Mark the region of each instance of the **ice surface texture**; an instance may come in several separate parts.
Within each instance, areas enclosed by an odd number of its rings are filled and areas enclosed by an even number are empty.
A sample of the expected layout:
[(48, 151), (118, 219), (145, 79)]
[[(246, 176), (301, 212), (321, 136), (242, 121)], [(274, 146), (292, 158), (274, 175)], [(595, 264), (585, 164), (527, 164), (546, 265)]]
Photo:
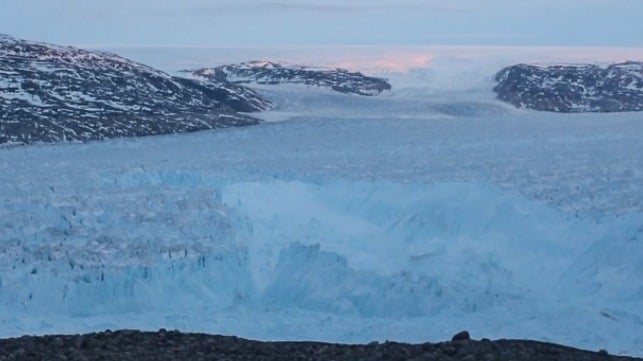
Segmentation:
[(463, 328), (488, 337), (530, 337), (590, 348), (605, 347), (614, 352), (641, 353), (641, 272), (641, 161), (640, 122), (636, 118), (601, 116), (580, 118), (509, 113), (488, 117), (466, 117), (443, 119), (311, 119), (186, 135), (111, 141), (81, 145), (18, 147), (0, 152), (1, 226), (0, 320), (4, 336), (30, 333), (86, 331), (103, 328), (132, 327), (150, 329), (165, 327), (233, 334), (264, 339), (315, 339), (346, 342), (388, 338), (411, 341), (442, 339)]

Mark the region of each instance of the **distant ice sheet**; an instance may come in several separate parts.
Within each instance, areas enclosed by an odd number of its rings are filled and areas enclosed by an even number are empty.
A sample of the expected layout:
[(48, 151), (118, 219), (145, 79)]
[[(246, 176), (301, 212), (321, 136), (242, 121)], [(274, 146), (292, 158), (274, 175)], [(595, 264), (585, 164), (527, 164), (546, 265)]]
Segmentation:
[[(479, 86), (481, 79), (490, 80), (494, 74), (504, 67), (518, 63), (598, 63), (602, 64), (632, 60), (643, 61), (643, 48), (546, 47), (476, 46), (309, 46), (274, 47), (123, 47), (101, 48), (169, 72), (175, 72), (182, 69), (191, 69), (216, 66), (254, 60), (281, 61), (302, 65), (340, 67), (355, 71), (360, 71), (370, 75), (387, 76), (394, 80), (403, 76), (406, 82), (411, 82), (435, 89), (458, 89)], [(409, 77), (404, 76), (407, 72), (430, 69), (430, 77), (418, 77), (416, 73)]]

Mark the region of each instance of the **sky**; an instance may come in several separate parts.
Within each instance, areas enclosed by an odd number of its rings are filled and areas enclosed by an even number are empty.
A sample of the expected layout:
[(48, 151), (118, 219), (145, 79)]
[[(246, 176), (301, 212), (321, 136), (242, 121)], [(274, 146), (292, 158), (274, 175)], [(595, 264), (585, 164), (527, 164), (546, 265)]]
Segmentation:
[(418, 46), (427, 45), (517, 45), (643, 47), (643, 0), (210, 0), (116, 0), (104, 1), (82, 0), (4, 0), (0, 12), (0, 32), (25, 39), (80, 46), (269, 46), (336, 45)]

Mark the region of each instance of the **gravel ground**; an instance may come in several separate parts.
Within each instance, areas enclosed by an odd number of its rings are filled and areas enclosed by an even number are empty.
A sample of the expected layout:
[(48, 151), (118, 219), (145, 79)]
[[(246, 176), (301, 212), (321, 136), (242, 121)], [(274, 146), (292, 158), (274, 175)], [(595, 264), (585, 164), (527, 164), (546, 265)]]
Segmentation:
[(524, 340), (469, 340), (461, 334), (462, 340), (437, 343), (411, 344), (390, 342), (361, 345), (332, 344), (315, 342), (260, 342), (233, 337), (160, 330), (156, 332), (142, 332), (133, 330), (109, 331), (80, 335), (25, 336), (18, 338), (0, 340), (0, 360), (134, 360), (138, 361), (153, 360), (482, 360), (486, 361), (503, 360), (521, 361), (526, 360), (643, 360), (639, 358), (613, 356), (604, 351), (590, 352), (554, 344)]

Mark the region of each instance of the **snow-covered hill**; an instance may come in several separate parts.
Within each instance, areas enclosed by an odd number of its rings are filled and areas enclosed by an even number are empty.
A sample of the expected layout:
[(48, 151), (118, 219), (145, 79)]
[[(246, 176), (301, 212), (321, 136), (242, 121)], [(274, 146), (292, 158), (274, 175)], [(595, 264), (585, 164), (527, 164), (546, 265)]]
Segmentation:
[(272, 85), (283, 84), (299, 84), (327, 88), (343, 93), (349, 93), (361, 95), (374, 96), (392, 88), (385, 79), (366, 76), (361, 73), (338, 68), (311, 67), (285, 64), (266, 61), (252, 61), (244, 63), (220, 66), (215, 68), (203, 68), (191, 71), (193, 75), (214, 81), (228, 81), (239, 84), (268, 84)]
[(208, 82), (173, 77), (163, 72), (112, 54), (26, 41), (2, 35), (0, 42), (0, 143), (21, 143), (71, 141), (83, 141), (108, 138), (194, 131), (205, 129), (256, 124), (257, 120), (236, 112), (264, 110), (272, 104), (248, 88), (228, 83), (213, 84)]
[(496, 76), (497, 85), (494, 89), (500, 99), (519, 107), (548, 111), (561, 112), (605, 112), (638, 111), (643, 110), (643, 62), (629, 62), (613, 64), (606, 67), (595, 65), (565, 65), (543, 66), (520, 64), (508, 67), (500, 71)]

